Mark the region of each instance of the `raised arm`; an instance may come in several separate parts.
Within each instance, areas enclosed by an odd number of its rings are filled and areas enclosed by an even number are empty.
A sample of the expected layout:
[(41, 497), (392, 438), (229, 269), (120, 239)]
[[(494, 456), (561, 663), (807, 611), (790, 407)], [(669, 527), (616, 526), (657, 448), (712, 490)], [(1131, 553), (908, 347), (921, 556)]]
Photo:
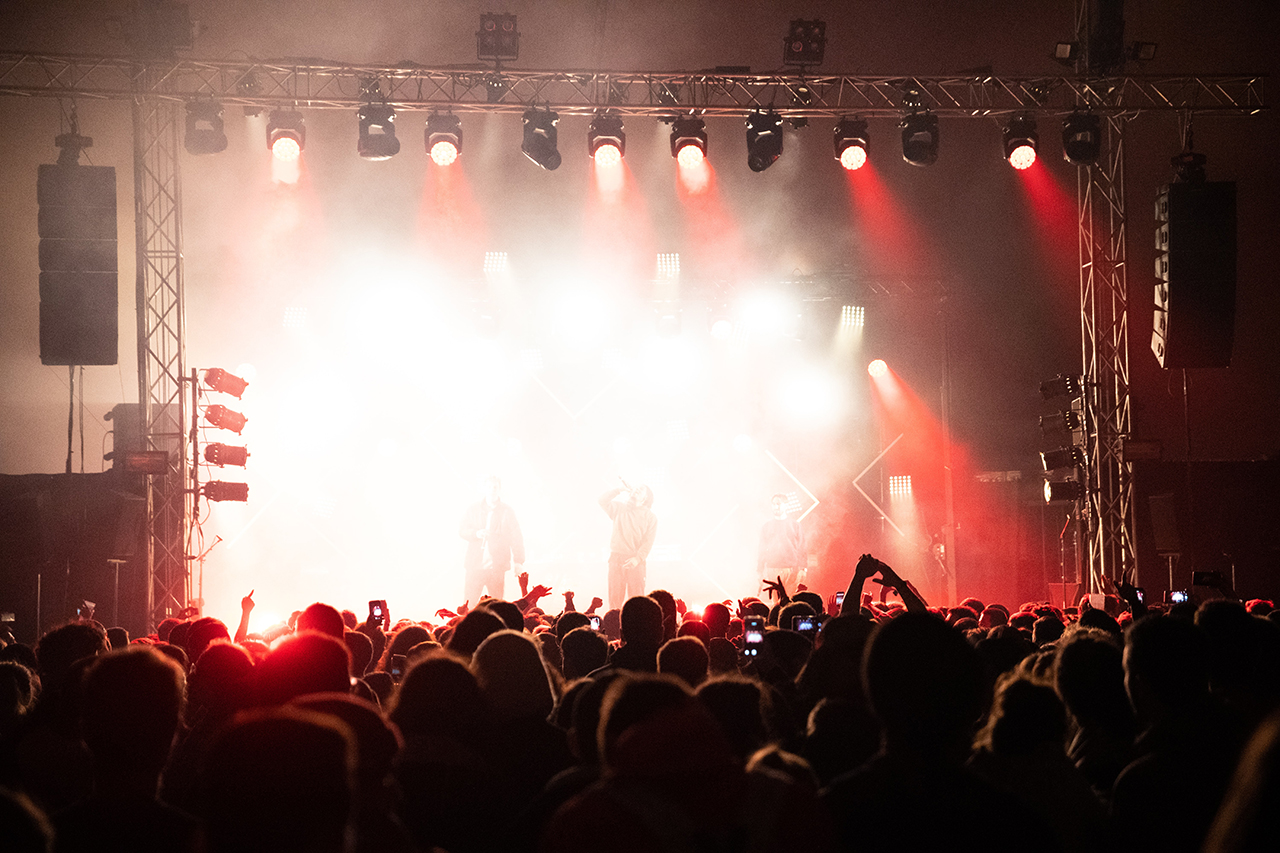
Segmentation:
[(614, 499), (625, 490), (619, 487), (610, 490), (606, 492), (598, 499), (598, 503), (610, 518), (614, 518), (616, 514), (617, 509), (614, 504)]

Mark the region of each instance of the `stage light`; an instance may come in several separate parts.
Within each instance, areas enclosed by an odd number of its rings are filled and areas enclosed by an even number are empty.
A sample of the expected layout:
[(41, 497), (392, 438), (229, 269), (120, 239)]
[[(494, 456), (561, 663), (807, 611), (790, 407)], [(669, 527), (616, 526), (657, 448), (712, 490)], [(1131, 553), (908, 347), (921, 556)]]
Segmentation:
[(935, 163), (938, 155), (939, 137), (938, 121), (936, 115), (927, 112), (923, 113), (914, 112), (905, 116), (900, 124), (902, 143), (903, 159), (915, 166), (928, 166)]
[(532, 109), (524, 113), (523, 119), (524, 129), (521, 150), (532, 162), (549, 171), (553, 171), (560, 166), (562, 159), (557, 149), (557, 125), (559, 118), (557, 114), (548, 110), (542, 111)]
[(783, 148), (782, 118), (778, 113), (757, 111), (748, 115), (746, 121), (746, 137), (748, 153), (748, 167), (755, 172), (762, 172), (775, 162), (781, 155)]
[(731, 312), (727, 305), (719, 305), (711, 308), (708, 318), (708, 327), (711, 335), (718, 340), (728, 340), (732, 338), (734, 330), (734, 326)]
[(249, 454), (247, 448), (217, 443), (212, 443), (205, 446), (204, 455), (207, 462), (222, 467), (229, 465), (245, 468)]
[(589, 126), (587, 135), (588, 145), (588, 153), (598, 165), (607, 166), (617, 165), (625, 155), (626, 139), (622, 119), (617, 116), (604, 114), (595, 116)]
[(881, 359), (875, 359), (868, 366), (868, 373), (872, 378), (879, 379), (888, 375), (889, 371), (887, 363)]
[(1078, 412), (1072, 411), (1063, 411), (1052, 415), (1042, 416), (1039, 420), (1042, 433), (1047, 435), (1057, 432), (1072, 432), (1082, 428), (1082, 421)]
[(477, 59), (484, 61), (512, 61), (518, 59), (519, 37), (517, 26), (517, 16), (513, 14), (498, 14), (486, 13), (480, 15), (480, 29), (476, 32), (477, 44)]
[(484, 256), (483, 271), (486, 276), (492, 276), (499, 275), (506, 272), (508, 265), (508, 256), (506, 252), (496, 251), (487, 251)]
[(248, 384), (247, 380), (219, 368), (214, 368), (206, 371), (204, 377), (205, 384), (212, 390), (231, 395), (237, 398), (241, 398)]
[(843, 118), (836, 125), (834, 131), (834, 139), (835, 157), (846, 170), (852, 171), (861, 168), (867, 161), (869, 154), (869, 135), (866, 121), (852, 118)]
[(865, 308), (860, 306), (843, 306), (841, 312), (840, 329), (859, 329), (864, 327), (865, 321)]
[(813, 20), (795, 19), (790, 22), (788, 34), (784, 40), (784, 65), (796, 67), (817, 66), (823, 62), (825, 50), (825, 22), (817, 19)]
[(891, 475), (889, 478), (889, 492), (891, 496), (898, 497), (910, 496), (912, 493), (912, 480), (910, 475)]
[(1130, 59), (1144, 62), (1153, 60), (1156, 55), (1158, 47), (1158, 43), (1148, 42), (1135, 42), (1130, 45), (1129, 57)]
[(453, 163), (460, 154), (462, 146), (462, 134), (460, 118), (451, 114), (433, 114), (427, 119), (424, 131), (425, 148), (434, 163), (439, 166), (447, 166)]
[(1046, 481), (1044, 487), (1044, 495), (1046, 503), (1053, 503), (1079, 500), (1083, 495), (1083, 487), (1080, 482), (1068, 480), (1070, 481)]
[(674, 279), (679, 277), (680, 271), (680, 257), (678, 253), (657, 253), (657, 277), (661, 279)]
[(1038, 144), (1038, 135), (1034, 119), (1024, 116), (1012, 118), (1003, 131), (1004, 156), (1015, 169), (1024, 170), (1035, 164)]
[(395, 111), (390, 105), (369, 103), (361, 106), (358, 111), (359, 135), (357, 149), (360, 157), (367, 160), (380, 161), (389, 159), (399, 152), (400, 144), (395, 131)]
[(1069, 375), (1059, 375), (1054, 378), (1041, 383), (1040, 390), (1043, 399), (1047, 401), (1060, 397), (1075, 399), (1081, 395), (1081, 382), (1079, 376)]
[(214, 501), (230, 501), (247, 502), (249, 487), (247, 483), (212, 481), (203, 486), (202, 492), (207, 500)]
[(670, 138), (671, 153), (681, 166), (690, 167), (701, 163), (707, 152), (708, 137), (705, 131), (705, 122), (701, 119), (690, 116), (678, 118), (674, 121)]
[(1078, 467), (1084, 464), (1084, 454), (1082, 449), (1078, 447), (1066, 447), (1053, 450), (1040, 452), (1043, 468), (1046, 472), (1069, 468)]
[(1055, 46), (1053, 57), (1057, 62), (1066, 65), (1073, 65), (1078, 57), (1079, 49), (1079, 43), (1073, 42), (1057, 42)]
[(305, 147), (305, 125), (301, 112), (279, 109), (270, 112), (266, 129), (266, 144), (275, 157), (283, 161), (296, 161)]
[(186, 109), (184, 145), (188, 152), (195, 155), (205, 155), (221, 153), (227, 148), (228, 142), (224, 129), (221, 105), (211, 100), (188, 102)]
[(1098, 159), (1101, 146), (1101, 129), (1099, 116), (1089, 113), (1072, 113), (1063, 122), (1062, 140), (1064, 159), (1076, 165), (1091, 165)]
[(240, 434), (247, 422), (247, 418), (242, 414), (229, 409), (223, 406), (215, 404), (207, 407), (205, 414), (206, 420), (214, 426)]

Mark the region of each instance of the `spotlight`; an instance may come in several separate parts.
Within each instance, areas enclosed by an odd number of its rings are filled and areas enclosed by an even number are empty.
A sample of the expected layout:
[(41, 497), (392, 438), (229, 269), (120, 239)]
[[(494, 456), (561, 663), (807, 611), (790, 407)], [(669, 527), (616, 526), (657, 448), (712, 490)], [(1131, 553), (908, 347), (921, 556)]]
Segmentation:
[(869, 154), (869, 135), (866, 121), (852, 118), (842, 118), (834, 128), (834, 138), (835, 157), (846, 170), (852, 171), (861, 168), (867, 161)]
[(692, 166), (702, 162), (707, 152), (707, 135), (705, 131), (705, 122), (701, 119), (689, 116), (676, 119), (673, 124), (670, 140), (671, 152), (681, 166)]
[(903, 159), (912, 165), (927, 166), (934, 164), (937, 160), (939, 139), (938, 122), (936, 115), (929, 113), (917, 113), (913, 112), (905, 116), (900, 124), (902, 141)]
[(521, 150), (532, 162), (549, 171), (553, 171), (560, 166), (562, 159), (557, 149), (557, 125), (559, 118), (557, 114), (548, 110), (542, 111), (532, 109), (524, 113), (523, 119), (524, 129)]
[(357, 113), (359, 125), (358, 153), (361, 158), (374, 161), (388, 160), (400, 151), (400, 143), (396, 135), (394, 123), (395, 117), (395, 110), (390, 105), (369, 103), (361, 106)]
[(1054, 378), (1041, 383), (1040, 390), (1043, 399), (1047, 401), (1059, 397), (1078, 398), (1081, 393), (1081, 384), (1079, 376), (1069, 375), (1059, 375)]
[(1082, 429), (1082, 421), (1078, 412), (1072, 411), (1063, 411), (1055, 414), (1040, 417), (1039, 421), (1042, 433), (1047, 435), (1057, 432), (1073, 432)]
[(301, 113), (287, 110), (273, 110), (269, 116), (266, 131), (266, 145), (277, 159), (288, 161), (297, 160), (301, 152), (305, 147), (305, 125)]
[(453, 163), (460, 154), (462, 146), (462, 134), (460, 118), (451, 114), (441, 115), (433, 113), (427, 120), (424, 131), (425, 147), (433, 162), (440, 166), (447, 166)]
[(748, 115), (746, 122), (746, 137), (748, 153), (748, 167), (755, 172), (764, 171), (780, 157), (783, 147), (782, 118), (778, 113), (757, 111)]
[(1063, 122), (1062, 138), (1064, 158), (1075, 165), (1092, 165), (1100, 154), (1101, 140), (1100, 118), (1092, 113), (1077, 113), (1070, 114)]
[(1044, 495), (1046, 503), (1053, 503), (1079, 500), (1083, 495), (1083, 486), (1077, 481), (1046, 481), (1044, 487)]
[(207, 462), (222, 467), (228, 465), (242, 467), (246, 466), (249, 454), (246, 448), (218, 443), (209, 443), (204, 450), (204, 456)]
[(1016, 170), (1024, 170), (1035, 164), (1038, 142), (1038, 136), (1034, 119), (1025, 116), (1012, 118), (1003, 131), (1004, 156)]
[(626, 139), (622, 119), (617, 116), (602, 114), (594, 117), (588, 129), (588, 153), (598, 164), (608, 166), (618, 164), (625, 155)]
[(229, 409), (223, 406), (214, 404), (207, 407), (205, 414), (206, 420), (214, 426), (240, 434), (247, 422), (247, 418), (242, 414)]
[(891, 496), (901, 497), (910, 496), (912, 493), (912, 483), (910, 475), (891, 475), (889, 478), (889, 492)]
[(1055, 44), (1053, 56), (1054, 60), (1065, 65), (1073, 65), (1079, 56), (1079, 43), (1075, 42), (1059, 42)]
[(887, 363), (881, 359), (875, 359), (868, 366), (868, 373), (872, 378), (879, 379), (888, 375), (889, 371)]
[(207, 500), (214, 501), (231, 501), (248, 502), (248, 483), (212, 481), (205, 484), (202, 491)]
[(1084, 464), (1084, 455), (1082, 449), (1078, 447), (1063, 448), (1041, 452), (1042, 464), (1045, 472), (1068, 468), (1078, 467)]
[(213, 368), (205, 372), (204, 381), (209, 388), (215, 391), (229, 394), (237, 398), (241, 398), (248, 384), (247, 381), (220, 368)]
[(194, 101), (187, 104), (186, 110), (184, 146), (189, 153), (197, 155), (215, 154), (220, 153), (227, 148), (228, 142), (224, 129), (221, 105), (211, 100), (206, 101)]

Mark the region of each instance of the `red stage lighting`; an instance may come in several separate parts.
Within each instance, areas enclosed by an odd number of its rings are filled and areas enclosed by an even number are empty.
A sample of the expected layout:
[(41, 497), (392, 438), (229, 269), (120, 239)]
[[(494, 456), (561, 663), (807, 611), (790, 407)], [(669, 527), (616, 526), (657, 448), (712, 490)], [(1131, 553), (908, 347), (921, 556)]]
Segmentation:
[(246, 502), (248, 498), (248, 483), (212, 481), (203, 486), (203, 493), (207, 500), (214, 501), (233, 501)]
[(690, 116), (675, 119), (673, 124), (670, 141), (672, 154), (682, 167), (690, 167), (699, 165), (706, 155), (708, 138), (705, 129), (705, 122), (701, 119)]
[(269, 115), (266, 132), (267, 144), (276, 159), (288, 162), (296, 161), (305, 145), (305, 126), (302, 115), (296, 111), (274, 110)]
[(837, 124), (834, 131), (835, 156), (846, 170), (852, 171), (861, 168), (867, 162), (869, 147), (869, 137), (866, 121), (844, 117)]
[(243, 467), (247, 465), (248, 452), (246, 448), (218, 443), (211, 443), (204, 448), (204, 456), (207, 462), (222, 467), (228, 465)]
[(872, 378), (879, 379), (888, 375), (889, 371), (888, 365), (884, 360), (876, 359), (871, 362), (868, 366), (868, 373)]
[(211, 405), (206, 409), (205, 418), (213, 426), (229, 430), (238, 434), (242, 431), (247, 422), (247, 418), (242, 414), (220, 405)]
[(621, 118), (613, 115), (603, 114), (594, 117), (588, 129), (588, 152), (594, 159), (597, 164), (604, 166), (616, 166), (625, 155), (625, 134)]
[(1034, 120), (1028, 117), (1016, 117), (1003, 130), (1004, 153), (1011, 166), (1019, 170), (1025, 170), (1035, 163), (1038, 144), (1038, 136)]
[(248, 385), (247, 381), (220, 368), (213, 368), (205, 372), (204, 381), (210, 389), (240, 398), (243, 394)]
[(424, 133), (426, 148), (433, 162), (439, 166), (450, 166), (459, 156), (462, 144), (462, 132), (460, 118), (450, 114), (443, 115), (433, 114), (427, 120)]

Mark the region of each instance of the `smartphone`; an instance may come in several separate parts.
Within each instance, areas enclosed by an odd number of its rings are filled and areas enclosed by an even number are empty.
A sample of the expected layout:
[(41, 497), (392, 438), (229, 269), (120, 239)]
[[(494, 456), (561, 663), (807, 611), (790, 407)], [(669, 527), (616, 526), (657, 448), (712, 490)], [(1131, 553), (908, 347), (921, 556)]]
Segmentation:
[(385, 600), (369, 600), (369, 613), (372, 618), (376, 619), (379, 624), (385, 626), (387, 619), (387, 609)]
[(391, 676), (396, 683), (400, 682), (404, 674), (406, 659), (405, 655), (393, 655), (391, 661)]
[(1143, 588), (1135, 588), (1135, 594), (1139, 603), (1145, 603), (1145, 592)]
[(597, 615), (590, 615), (590, 626), (592, 630), (597, 632), (600, 630), (601, 622), (601, 617)]
[(817, 627), (817, 623), (815, 617), (807, 615), (797, 615), (792, 618), (792, 630), (802, 634), (811, 634), (815, 632)]
[(1189, 601), (1189, 593), (1185, 590), (1174, 590), (1169, 592), (1169, 603), (1184, 603)]
[(845, 595), (845, 591), (835, 593), (835, 605), (838, 611), (842, 606), (844, 601)]
[(762, 645), (765, 628), (765, 621), (763, 617), (754, 616), (744, 618), (744, 655), (748, 657), (754, 657), (758, 656), (760, 646)]

